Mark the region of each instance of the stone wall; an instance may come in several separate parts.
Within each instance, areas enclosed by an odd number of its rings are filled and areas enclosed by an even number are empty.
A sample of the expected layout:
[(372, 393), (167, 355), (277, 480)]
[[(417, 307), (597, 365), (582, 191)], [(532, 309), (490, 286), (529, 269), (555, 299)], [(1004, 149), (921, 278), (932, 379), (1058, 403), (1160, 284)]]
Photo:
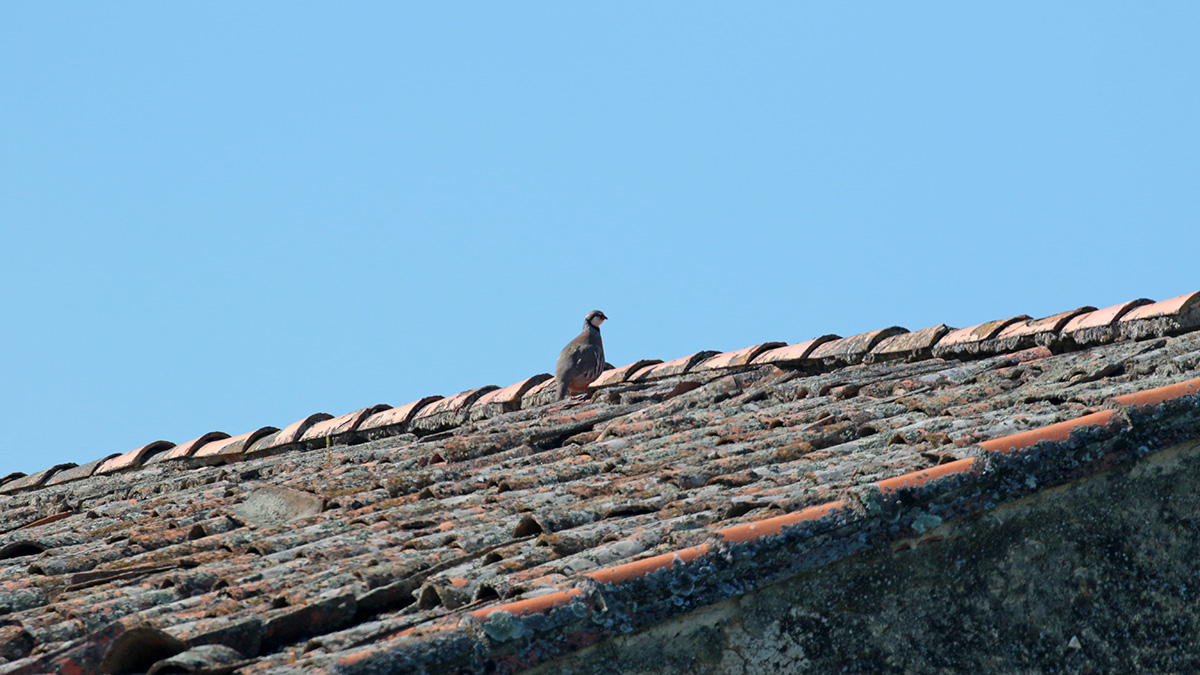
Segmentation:
[(740, 597), (703, 608), (682, 617), (584, 650), (527, 672), (542, 674), (657, 673), (1095, 673), (1108, 672), (1181, 673), (1200, 671), (1200, 441), (1162, 451), (1128, 467), (1041, 492), (1028, 498), (942, 525), (911, 541), (863, 553)]

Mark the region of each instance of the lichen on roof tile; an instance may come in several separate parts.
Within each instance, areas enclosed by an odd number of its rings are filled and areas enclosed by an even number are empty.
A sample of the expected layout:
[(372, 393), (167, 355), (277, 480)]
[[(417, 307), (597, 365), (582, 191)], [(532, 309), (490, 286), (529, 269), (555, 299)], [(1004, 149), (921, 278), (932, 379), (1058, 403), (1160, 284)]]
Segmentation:
[(944, 336), (932, 349), (933, 357), (944, 358), (992, 353), (988, 350), (992, 340), (998, 336), (1004, 329), (1014, 324), (1027, 321), (1031, 318), (1025, 314), (986, 322), (953, 331)]
[(527, 378), (502, 388), (496, 389), (486, 393), (477, 400), (471, 408), (470, 419), (477, 420), (521, 409), (524, 395), (538, 385), (551, 380), (551, 374), (542, 373)]
[(412, 419), (410, 423), (410, 428), (417, 433), (431, 433), (457, 426), (466, 420), (471, 406), (480, 398), (486, 394), (499, 388), (495, 385), (487, 385), (479, 388), (464, 391), (447, 398), (441, 399), (419, 410)]
[(864, 358), (867, 363), (872, 363), (896, 359), (918, 359), (929, 358), (933, 348), (940, 339), (952, 331), (957, 330), (943, 324), (939, 324), (915, 331), (897, 334), (878, 341)]
[(1152, 304), (1153, 300), (1142, 298), (1122, 303), (1076, 316), (1072, 319), (1062, 328), (1061, 333), (1064, 338), (1069, 339), (1077, 345), (1097, 344), (1110, 342), (1119, 337), (1115, 325), (1122, 317), (1135, 308)]
[(861, 362), (868, 353), (882, 340), (910, 332), (902, 327), (894, 326), (886, 328), (874, 330), (852, 336), (826, 342), (816, 347), (810, 354), (811, 359), (825, 361), (829, 364), (853, 364)]
[(357, 430), (362, 423), (376, 413), (390, 409), (391, 405), (383, 404), (378, 404), (350, 412), (340, 416), (316, 422), (301, 434), (297, 441), (307, 443), (312, 447), (334, 442), (344, 436)]
[(595, 389), (623, 383), (633, 374), (649, 366), (657, 365), (662, 363), (662, 359), (643, 359), (620, 367), (604, 371), (598, 378), (589, 385), (589, 388)]
[[(156, 464), (190, 457), (194, 452), (208, 443), (229, 438), (230, 434), (219, 431), (213, 431), (186, 442), (155, 453), (145, 459), (144, 464)], [(130, 457), (126, 461), (134, 459)]]
[[(865, 553), (923, 547), (986, 509), (1137, 462), (1178, 442), (1196, 442), (1200, 332), (1166, 332), (1078, 349), (1070, 342), (940, 360), (928, 352), (951, 329), (943, 325), (891, 337), (853, 336), (847, 356), (868, 344), (887, 360), (809, 356), (833, 337), (767, 350), (732, 368), (697, 368), (706, 357), (692, 355), (668, 364), (632, 364), (588, 397), (563, 403), (535, 398), (551, 381), (523, 380), (503, 390), (487, 387), (352, 417), (348, 444), (306, 453), (296, 443), (307, 429), (331, 417), (312, 416), (262, 438), (280, 443), (261, 453), (229, 453), (230, 463), (144, 462), (115, 475), (79, 475), (58, 485), (49, 480), (3, 495), (8, 525), (0, 530), (0, 600), (15, 631), (0, 634), (0, 645), (24, 646), (1, 656), (28, 673), (94, 663), (115, 640), (146, 647), (161, 635), (164, 645), (216, 645), (243, 673), (449, 671), (460, 668), (509, 672), (730, 599)], [(1180, 300), (1127, 322), (1187, 316), (1190, 301)], [(1008, 336), (1043, 335), (1063, 321), (1062, 315), (1012, 329)], [(183, 653), (121, 666), (172, 673)], [(221, 457), (240, 441), (210, 438), (185, 444)], [(470, 419), (471, 407), (519, 401), (521, 406)], [(317, 438), (343, 433), (343, 419), (318, 429)], [(431, 423), (410, 433), (414, 416)]]
[(777, 363), (800, 362), (808, 360), (812, 352), (823, 344), (842, 339), (840, 335), (828, 334), (794, 344), (767, 350), (753, 359), (750, 363), (758, 365)]
[(1200, 327), (1200, 291), (1157, 302), (1135, 307), (1118, 319), (1121, 335), (1126, 339), (1143, 339), (1149, 337), (1161, 337), (1183, 333)]
[(785, 346), (784, 342), (765, 342), (736, 350), (715, 355), (694, 366), (698, 370), (713, 370), (727, 368), (748, 366), (757, 356), (768, 350)]
[(280, 431), (275, 427), (264, 427), (224, 439), (214, 441), (204, 445), (191, 454), (191, 459), (206, 462), (236, 461), (258, 440), (268, 435)]
[(634, 374), (629, 380), (638, 382), (665, 378), (682, 374), (690, 370), (698, 364), (710, 357), (716, 355), (716, 351), (707, 350), (694, 353), (683, 357), (657, 364), (641, 370)]
[(68, 468), (55, 473), (46, 481), (46, 485), (55, 485), (85, 478), (92, 475), (102, 465), (114, 458), (121, 456), (122, 453), (112, 453), (103, 457), (72, 468)]
[(248, 455), (276, 452), (289, 446), (300, 443), (302, 436), (314, 425), (334, 418), (328, 413), (321, 412), (309, 415), (288, 425), (276, 432), (266, 435), (250, 444), (243, 452)]

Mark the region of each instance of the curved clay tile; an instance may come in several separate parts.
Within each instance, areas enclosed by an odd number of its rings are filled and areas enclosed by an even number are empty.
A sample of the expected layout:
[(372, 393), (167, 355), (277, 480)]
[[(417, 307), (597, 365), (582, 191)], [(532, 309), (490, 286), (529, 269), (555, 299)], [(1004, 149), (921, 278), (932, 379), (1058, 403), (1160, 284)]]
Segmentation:
[(390, 409), (391, 405), (383, 404), (378, 404), (370, 407), (360, 409), (344, 415), (315, 423), (301, 435), (299, 441), (307, 444), (311, 448), (323, 446), (342, 440), (348, 435), (356, 431), (363, 422), (376, 413)]
[(1153, 300), (1141, 298), (1080, 315), (1070, 320), (1061, 330), (1061, 336), (1078, 346), (1107, 343), (1120, 336), (1115, 326), (1121, 318), (1136, 308), (1153, 304)]
[(736, 350), (715, 355), (695, 366), (694, 370), (709, 370), (748, 366), (756, 357), (766, 351), (785, 346), (785, 342), (765, 342)]
[(489, 392), (499, 389), (494, 385), (488, 385), (479, 388), (465, 391), (448, 398), (442, 399), (420, 410), (413, 418), (410, 424), (410, 429), (416, 433), (423, 434), (433, 433), (457, 426), (466, 421), (471, 406), (480, 398)]
[(1127, 339), (1143, 339), (1149, 337), (1159, 337), (1174, 335), (1193, 330), (1200, 326), (1200, 291), (1158, 302), (1134, 308), (1119, 319), (1119, 329), (1122, 336)]
[(152, 462), (155, 457), (167, 452), (174, 448), (174, 444), (167, 441), (159, 440), (145, 445), (111, 459), (100, 465), (95, 471), (98, 476), (139, 467)]
[(553, 379), (552, 375), (544, 373), (535, 375), (505, 387), (488, 392), (478, 399), (470, 410), (469, 419), (474, 421), (489, 418), (501, 414), (522, 409), (523, 396), (534, 387), (545, 382)]
[(285, 450), (291, 445), (299, 442), (300, 438), (309, 428), (318, 423), (331, 419), (332, 415), (322, 412), (309, 415), (288, 425), (279, 431), (267, 435), (250, 444), (244, 451), (246, 455), (271, 454)]
[(711, 350), (705, 350), (643, 369), (634, 374), (628, 380), (632, 382), (641, 382), (665, 378), (686, 373), (698, 364), (719, 353)]
[(106, 462), (114, 458), (118, 457), (123, 453), (112, 453), (106, 456), (78, 466), (73, 468), (63, 470), (53, 475), (50, 479), (46, 481), (46, 485), (56, 485), (82, 479), (91, 476), (102, 465)]
[(950, 327), (945, 324), (939, 324), (916, 331), (894, 335), (879, 341), (864, 358), (864, 362), (871, 363), (902, 359), (911, 360), (928, 359), (932, 354), (933, 346), (943, 337), (956, 329)]
[(887, 338), (907, 333), (907, 329), (897, 326), (892, 326), (826, 342), (815, 348), (808, 357), (814, 360), (824, 360), (827, 365), (860, 363), (869, 352), (881, 341)]
[(420, 410), (434, 402), (441, 400), (443, 396), (438, 395), (424, 397), (397, 407), (377, 412), (364, 421), (358, 429), (367, 434), (367, 438), (377, 438), (395, 435), (406, 431), (411, 420)]
[(42, 486), (51, 476), (60, 471), (74, 468), (78, 465), (74, 463), (63, 463), (11, 481), (0, 485), (0, 494), (11, 494), (22, 491), (36, 488)]
[(206, 444), (191, 455), (191, 459), (195, 460), (200, 463), (216, 463), (236, 461), (243, 458), (246, 449), (252, 446), (255, 441), (279, 430), (278, 428), (269, 426)]
[(938, 341), (932, 348), (932, 355), (936, 358), (951, 358), (981, 354), (981, 346), (994, 338), (1011, 325), (1031, 319), (1027, 314), (1012, 317), (985, 322), (950, 332)]
[(652, 366), (662, 363), (662, 359), (644, 359), (616, 368), (607, 370), (601, 373), (599, 377), (589, 385), (589, 389), (596, 389), (608, 386), (624, 383), (630, 375), (648, 366)]
[(842, 339), (838, 334), (827, 334), (791, 345), (765, 351), (751, 361), (752, 365), (771, 364), (796, 363), (807, 362), (813, 351), (824, 344)]

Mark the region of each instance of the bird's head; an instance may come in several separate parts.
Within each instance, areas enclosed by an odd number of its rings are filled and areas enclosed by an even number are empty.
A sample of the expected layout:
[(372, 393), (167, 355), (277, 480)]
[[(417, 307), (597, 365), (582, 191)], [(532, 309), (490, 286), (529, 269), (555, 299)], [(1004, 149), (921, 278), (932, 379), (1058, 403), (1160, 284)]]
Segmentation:
[(603, 321), (607, 320), (606, 314), (598, 310), (593, 310), (585, 317), (585, 322), (594, 327), (599, 328)]

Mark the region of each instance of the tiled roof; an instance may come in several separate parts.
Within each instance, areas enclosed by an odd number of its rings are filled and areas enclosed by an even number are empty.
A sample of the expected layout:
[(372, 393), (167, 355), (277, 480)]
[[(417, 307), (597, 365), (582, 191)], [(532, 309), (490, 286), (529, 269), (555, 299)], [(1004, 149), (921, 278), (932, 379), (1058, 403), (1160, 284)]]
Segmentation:
[(1042, 319), (1006, 318), (959, 330), (942, 324), (911, 333), (893, 326), (845, 338), (830, 335), (791, 345), (767, 342), (722, 354), (705, 350), (674, 360), (645, 359), (605, 373), (585, 402), (548, 403), (547, 375), (534, 375), (502, 389), (490, 384), (445, 398), (431, 396), (394, 408), (379, 404), (337, 417), (322, 413), (288, 424), (231, 435), (217, 431), (177, 446), (162, 441), (88, 462), (3, 478), (0, 495), (6, 515), (0, 550), (0, 673), (200, 672), (205, 668), (246, 673), (512, 672), (883, 543), (917, 545), (931, 526), (1146, 455), (1199, 435), (1200, 292), (1157, 303), (1139, 300), (1106, 309), (1081, 308)]

